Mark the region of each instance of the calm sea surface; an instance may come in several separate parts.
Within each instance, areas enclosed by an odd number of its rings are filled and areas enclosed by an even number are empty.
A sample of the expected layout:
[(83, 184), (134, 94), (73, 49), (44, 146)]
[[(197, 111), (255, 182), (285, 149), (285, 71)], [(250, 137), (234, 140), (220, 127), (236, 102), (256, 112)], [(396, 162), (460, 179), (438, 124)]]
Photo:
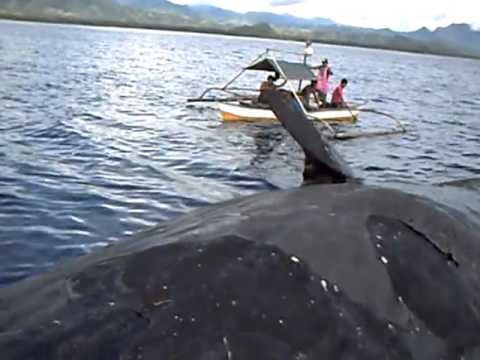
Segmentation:
[[(295, 187), (301, 182), (302, 156), (296, 145), (278, 125), (223, 124), (212, 108), (186, 105), (186, 98), (198, 96), (204, 87), (225, 82), (266, 47), (301, 52), (303, 45), (298, 43), (171, 32), (0, 22), (0, 286), (46, 270), (61, 259), (80, 255), (159, 222), (201, 206), (264, 190)], [(369, 107), (390, 113), (407, 122), (411, 131), (406, 135), (337, 143), (338, 149), (349, 161), (356, 172), (373, 183), (396, 181), (426, 184), (480, 177), (480, 61), (333, 46), (315, 45), (314, 63), (328, 56), (334, 72), (334, 83), (346, 76), (350, 81), (345, 95), (352, 101), (369, 100)], [(365, 113), (359, 125), (366, 129), (388, 121)], [(242, 85), (257, 87), (260, 76), (243, 78)]]

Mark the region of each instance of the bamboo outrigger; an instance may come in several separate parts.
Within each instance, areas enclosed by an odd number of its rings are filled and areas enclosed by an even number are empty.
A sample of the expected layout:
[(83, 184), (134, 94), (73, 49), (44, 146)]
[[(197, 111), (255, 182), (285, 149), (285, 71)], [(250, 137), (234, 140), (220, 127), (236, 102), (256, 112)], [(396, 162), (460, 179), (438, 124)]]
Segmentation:
[[(259, 90), (246, 88), (232, 87), (231, 85), (247, 71), (259, 71), (274, 72), (285, 82), (284, 87), (290, 92), (300, 108), (311, 120), (322, 123), (329, 132), (330, 137), (342, 140), (368, 136), (396, 134), (406, 132), (405, 127), (397, 120), (389, 115), (389, 118), (396, 122), (396, 126), (391, 129), (366, 132), (348, 132), (335, 130), (334, 125), (343, 124), (352, 124), (356, 123), (362, 110), (361, 106), (351, 106), (343, 108), (319, 108), (307, 111), (292, 81), (299, 81), (298, 89), (301, 89), (302, 81), (310, 81), (316, 78), (307, 62), (307, 58), (314, 53), (308, 43), (304, 53), (304, 63), (276, 59), (275, 53), (280, 50), (268, 49), (255, 58), (248, 66), (244, 68), (224, 85), (220, 87), (209, 87), (197, 98), (188, 100), (188, 102), (209, 102), (216, 103), (223, 120), (227, 122), (238, 121), (252, 122), (257, 121), (276, 120), (274, 113), (265, 105), (258, 102), (257, 95), (245, 94), (245, 92), (258, 92)], [(213, 92), (220, 92), (226, 94), (224, 98), (206, 96)]]

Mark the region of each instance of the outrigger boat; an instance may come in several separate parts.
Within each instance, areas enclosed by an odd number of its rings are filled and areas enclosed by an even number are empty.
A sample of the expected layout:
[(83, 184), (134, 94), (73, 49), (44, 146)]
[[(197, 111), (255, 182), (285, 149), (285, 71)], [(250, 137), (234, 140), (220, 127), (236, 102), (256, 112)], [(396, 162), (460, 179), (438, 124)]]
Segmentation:
[[(251, 93), (258, 93), (258, 89), (235, 87), (230, 86), (247, 71), (262, 71), (276, 73), (284, 82), (284, 88), (289, 91), (304, 113), (312, 120), (322, 123), (329, 131), (334, 138), (343, 139), (358, 137), (366, 134), (357, 132), (353, 133), (337, 132), (331, 125), (348, 124), (356, 124), (361, 111), (361, 106), (350, 106), (346, 108), (319, 108), (307, 110), (298, 95), (303, 81), (309, 82), (315, 78), (315, 74), (307, 63), (308, 56), (314, 54), (312, 49), (308, 44), (305, 49), (303, 63), (276, 59), (275, 53), (280, 50), (268, 49), (262, 53), (224, 85), (220, 87), (209, 87), (197, 98), (188, 100), (188, 102), (211, 102), (216, 104), (223, 121), (228, 122), (250, 122), (276, 120), (275, 114), (269, 109), (268, 105), (257, 102), (258, 94), (252, 95)], [(392, 130), (370, 133), (366, 135), (381, 135), (405, 132), (405, 128), (397, 121), (397, 128)], [(206, 96), (214, 92), (223, 92), (227, 97), (218, 97)], [(298, 81), (298, 89), (294, 87), (293, 81)], [(299, 55), (299, 53), (281, 52), (285, 53)]]

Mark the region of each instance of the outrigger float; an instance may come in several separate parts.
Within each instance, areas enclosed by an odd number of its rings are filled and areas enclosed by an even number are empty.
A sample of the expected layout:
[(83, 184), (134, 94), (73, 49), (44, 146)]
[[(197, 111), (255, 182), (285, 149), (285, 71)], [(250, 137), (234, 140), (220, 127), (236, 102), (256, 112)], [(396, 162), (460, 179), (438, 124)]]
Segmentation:
[[(332, 138), (345, 140), (359, 137), (395, 134), (406, 132), (406, 128), (396, 119), (388, 114), (368, 109), (362, 109), (362, 105), (356, 105), (345, 108), (318, 108), (308, 111), (298, 95), (303, 81), (309, 82), (315, 78), (315, 74), (307, 63), (307, 58), (313, 54), (313, 50), (308, 43), (303, 55), (304, 59), (303, 63), (276, 59), (275, 53), (291, 54), (300, 55), (299, 53), (281, 51), (274, 49), (268, 49), (258, 56), (224, 85), (220, 87), (209, 87), (197, 98), (186, 100), (190, 102), (208, 102), (216, 104), (223, 121), (228, 122), (252, 122), (277, 120), (275, 115), (268, 106), (257, 101), (259, 89), (235, 87), (231, 85), (247, 71), (256, 71), (275, 72), (284, 82), (284, 89), (290, 91), (298, 105), (308, 118), (324, 125)], [(385, 116), (396, 122), (396, 126), (391, 129), (363, 132), (356, 131), (352, 132), (338, 131), (332, 126), (344, 124), (356, 124), (361, 111), (372, 112)], [(210, 96), (214, 92), (227, 94), (223, 97)], [(294, 86), (293, 81), (298, 81), (298, 90)]]

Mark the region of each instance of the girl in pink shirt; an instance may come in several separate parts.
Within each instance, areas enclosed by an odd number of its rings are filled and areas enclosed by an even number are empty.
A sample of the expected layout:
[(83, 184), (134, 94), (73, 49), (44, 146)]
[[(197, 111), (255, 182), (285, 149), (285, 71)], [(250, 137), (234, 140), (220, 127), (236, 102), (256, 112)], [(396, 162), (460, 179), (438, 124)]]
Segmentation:
[(317, 77), (317, 82), (316, 89), (320, 98), (324, 103), (329, 90), (329, 79), (332, 74), (333, 76), (333, 73), (328, 65), (328, 59), (324, 59), (321, 66), (317, 68), (319, 71)]

